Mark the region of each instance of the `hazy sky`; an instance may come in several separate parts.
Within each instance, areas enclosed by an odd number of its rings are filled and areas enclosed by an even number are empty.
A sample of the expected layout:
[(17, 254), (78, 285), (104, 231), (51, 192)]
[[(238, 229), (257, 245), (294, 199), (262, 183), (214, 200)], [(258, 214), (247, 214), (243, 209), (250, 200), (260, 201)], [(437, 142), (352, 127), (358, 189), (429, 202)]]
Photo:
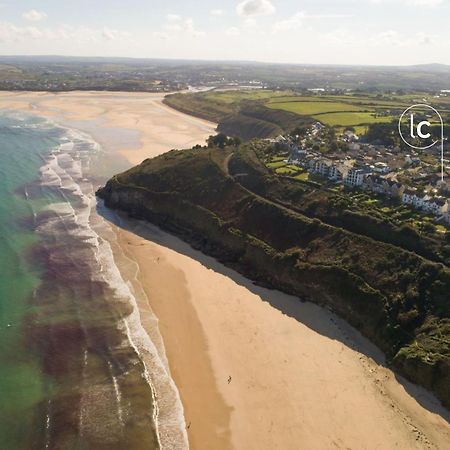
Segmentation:
[(176, 0), (155, 1), (151, 0), (0, 0), (0, 54), (56, 54), (69, 55), (150, 57), (198, 59), (223, 59), (302, 63), (381, 64), (412, 64), (436, 62), (450, 64), (450, 0), (207, 0), (188, 1)]

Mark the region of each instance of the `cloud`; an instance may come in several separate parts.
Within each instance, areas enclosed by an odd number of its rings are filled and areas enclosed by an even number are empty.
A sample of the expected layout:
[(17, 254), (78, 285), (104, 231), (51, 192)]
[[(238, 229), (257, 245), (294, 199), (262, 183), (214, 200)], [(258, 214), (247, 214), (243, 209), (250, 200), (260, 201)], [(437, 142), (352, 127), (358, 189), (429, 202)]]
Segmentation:
[(274, 23), (272, 27), (272, 32), (275, 33), (289, 31), (295, 29), (300, 28), (302, 24), (305, 17), (305, 12), (298, 12), (288, 19), (282, 20)]
[(321, 38), (327, 45), (336, 46), (346, 45), (350, 45), (356, 42), (361, 44), (361, 40), (357, 40), (355, 36), (346, 30), (341, 29), (337, 29), (333, 31), (322, 35)]
[(0, 22), (0, 42), (10, 43), (11, 42), (17, 42), (25, 40), (29, 38), (36, 39), (42, 38), (45, 35), (42, 31), (35, 27), (20, 27), (8, 22)]
[(34, 41), (38, 40), (55, 41), (69, 40), (75, 42), (98, 42), (106, 40), (110, 41), (115, 40), (123, 40), (128, 39), (132, 36), (129, 33), (118, 30), (107, 28), (98, 29), (86, 27), (76, 27), (68, 25), (61, 25), (55, 28), (30, 26), (21, 27), (9, 22), (0, 22), (0, 42), (5, 43)]
[(269, 15), (274, 14), (276, 10), (272, 3), (268, 0), (245, 0), (240, 2), (237, 6), (236, 10), (238, 15), (241, 16), (247, 17), (265, 15)]
[(182, 20), (182, 17), (180, 15), (174, 14), (168, 14), (167, 17), (167, 21), (172, 22), (178, 22)]
[(153, 32), (152, 34), (155, 38), (162, 39), (166, 40), (182, 34), (197, 38), (205, 35), (206, 33), (202, 31), (196, 29), (194, 22), (192, 18), (184, 18), (181, 16), (174, 14), (168, 14), (166, 18), (167, 19), (166, 23), (162, 25), (162, 30)]
[(170, 33), (174, 32), (172, 33), (178, 32), (182, 30), (182, 25), (179, 23), (168, 23), (164, 25), (163, 24), (163, 28), (166, 32)]
[(214, 16), (222, 16), (224, 13), (225, 12), (221, 9), (214, 9), (210, 11), (210, 14)]
[(351, 15), (341, 14), (316, 14), (314, 15), (308, 14), (302, 11), (299, 11), (289, 18), (275, 22), (272, 27), (272, 33), (286, 32), (301, 28), (305, 20), (313, 20), (334, 19), (338, 19), (352, 17)]
[(400, 34), (396, 31), (392, 30), (388, 30), (379, 33), (368, 40), (368, 43), (373, 45), (405, 47), (415, 47), (418, 45), (431, 45), (435, 42), (437, 37), (433, 35), (422, 32), (416, 33), (412, 35), (404, 35)]
[(109, 29), (111, 28), (104, 27), (101, 34), (104, 39), (112, 41), (113, 40), (123, 40), (127, 39), (131, 37), (130, 33), (114, 29)]
[(170, 38), (169, 34), (165, 32), (156, 31), (152, 33), (155, 38), (163, 40), (168, 40)]
[[(397, 0), (397, 3), (399, 3), (410, 6), (427, 7), (435, 7), (440, 5), (444, 3), (444, 0)], [(392, 3), (392, 0), (370, 0), (370, 3), (377, 4), (381, 4)]]
[(48, 17), (46, 13), (42, 11), (38, 11), (34, 9), (32, 9), (28, 11), (23, 13), (22, 17), (27, 20), (29, 21), (36, 22), (41, 21), (47, 18)]
[(239, 36), (240, 34), (240, 30), (236, 27), (232, 27), (226, 30), (226, 34), (229, 36)]
[(243, 23), (243, 27), (248, 31), (253, 30), (257, 28), (257, 22), (253, 17), (249, 17), (245, 19)]
[(443, 0), (406, 0), (406, 3), (414, 6), (418, 6), (433, 7), (437, 6), (443, 3)]
[(350, 18), (355, 16), (351, 14), (305, 14), (305, 18), (308, 19), (315, 19), (319, 20), (324, 19), (335, 19)]
[(401, 46), (402, 44), (402, 40), (401, 42), (400, 36), (397, 31), (391, 30), (386, 30), (388, 31), (383, 31), (379, 33), (371, 38), (370, 37), (370, 42), (374, 44), (381, 45), (390, 45)]
[(351, 47), (355, 45), (362, 46), (366, 49), (397, 47), (406, 49), (411, 48), (416, 49), (418, 45), (423, 46), (435, 44), (438, 40), (437, 36), (421, 32), (415, 34), (409, 35), (402, 34), (394, 30), (383, 30), (376, 34), (363, 36), (354, 34), (347, 30), (342, 29), (338, 29), (331, 32), (321, 35), (320, 38), (324, 44), (339, 47)]
[(194, 37), (201, 37), (205, 35), (207, 33), (195, 29), (193, 20), (189, 18), (185, 20), (185, 31), (189, 34)]

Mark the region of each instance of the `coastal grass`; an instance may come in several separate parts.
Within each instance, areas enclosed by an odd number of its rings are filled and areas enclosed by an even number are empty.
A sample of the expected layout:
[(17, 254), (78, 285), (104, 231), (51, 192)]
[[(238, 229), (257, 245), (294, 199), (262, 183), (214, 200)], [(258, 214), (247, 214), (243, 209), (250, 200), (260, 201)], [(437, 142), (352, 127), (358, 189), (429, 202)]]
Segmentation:
[(342, 132), (347, 127), (353, 127), (358, 135), (364, 134), (370, 124), (391, 122), (413, 101), (428, 102), (432, 104), (439, 102), (441, 110), (445, 112), (448, 107), (448, 100), (430, 98), (425, 95), (402, 95), (360, 94), (354, 93), (334, 95), (321, 93), (316, 95), (296, 93), (291, 91), (258, 89), (237, 89), (233, 90), (215, 90), (192, 94), (175, 94), (166, 97), (165, 102), (170, 106), (183, 112), (188, 113), (219, 124), (218, 130), (227, 134), (240, 137), (244, 139), (272, 137), (282, 133), (289, 132), (306, 123), (306, 118), (319, 121)]
[(275, 162), (271, 162), (267, 163), (267, 167), (271, 168), (272, 169), (278, 169), (286, 166), (286, 163), (283, 161), (273, 161)]
[(270, 100), (275, 99), (286, 96), (290, 92), (286, 91), (279, 91), (256, 89), (243, 89), (239, 90), (218, 90), (208, 91), (203, 97), (211, 101), (229, 103), (231, 104), (240, 102), (244, 100)]
[(349, 126), (362, 126), (367, 124), (378, 123), (390, 123), (395, 118), (391, 116), (378, 116), (374, 113), (364, 112), (338, 112), (336, 113), (329, 113), (319, 114), (314, 116), (317, 120), (327, 125), (344, 127)]
[(285, 167), (280, 167), (275, 170), (276, 173), (279, 174), (295, 174), (298, 172), (297, 168), (290, 167), (288, 166), (283, 166)]
[(274, 109), (280, 109), (296, 113), (296, 114), (309, 115), (313, 116), (318, 114), (334, 112), (363, 111), (370, 111), (370, 109), (365, 107), (361, 107), (345, 103), (341, 103), (324, 101), (301, 101), (299, 102), (291, 101), (289, 102), (270, 102), (268, 106)]

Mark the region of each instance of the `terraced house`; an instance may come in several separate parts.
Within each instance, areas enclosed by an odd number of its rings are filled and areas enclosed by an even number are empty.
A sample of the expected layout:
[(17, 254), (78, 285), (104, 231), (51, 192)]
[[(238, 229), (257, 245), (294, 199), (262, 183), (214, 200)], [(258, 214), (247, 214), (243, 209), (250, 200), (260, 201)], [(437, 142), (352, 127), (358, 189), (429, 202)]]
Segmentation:
[(449, 205), (450, 199), (446, 198), (442, 196), (431, 195), (424, 193), (420, 193), (415, 189), (409, 188), (404, 190), (402, 197), (402, 201), (404, 204), (409, 205), (416, 209), (419, 209), (425, 212), (432, 214), (436, 216), (448, 215)]
[(365, 178), (368, 174), (369, 172), (365, 169), (355, 168), (351, 168), (348, 172), (346, 178), (345, 176), (344, 182), (347, 186), (356, 187), (361, 187), (363, 184)]
[(385, 195), (391, 197), (396, 197), (401, 198), (406, 188), (399, 182), (374, 174), (370, 174), (365, 177), (363, 182), (362, 189), (370, 191), (379, 194)]

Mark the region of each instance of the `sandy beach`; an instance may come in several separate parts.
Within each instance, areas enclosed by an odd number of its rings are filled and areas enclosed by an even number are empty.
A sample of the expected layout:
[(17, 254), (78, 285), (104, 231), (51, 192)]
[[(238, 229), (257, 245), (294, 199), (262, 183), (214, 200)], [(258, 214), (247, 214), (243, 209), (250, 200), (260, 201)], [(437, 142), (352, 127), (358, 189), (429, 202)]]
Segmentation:
[(0, 108), (26, 110), (35, 114), (63, 120), (89, 133), (108, 150), (119, 154), (127, 160), (129, 165), (134, 165), (174, 148), (189, 148), (198, 143), (203, 143), (208, 136), (214, 133), (215, 124), (183, 114), (166, 106), (162, 102), (164, 94), (123, 93), (113, 92), (76, 92), (55, 94), (27, 92), (13, 93), (0, 93)]
[[(381, 352), (347, 324), (328, 311), (288, 295), (254, 286), (250, 281), (155, 227), (118, 216), (114, 227), (117, 258), (125, 279), (131, 283), (138, 299), (143, 323), (153, 333), (145, 319), (149, 310), (157, 315), (171, 374), (180, 392), (191, 449), (196, 450), (232, 450), (419, 449), (450, 449), (450, 415), (431, 394), (395, 375), (385, 365)], [(117, 93), (76, 92), (56, 95), (43, 93), (0, 93), (0, 108), (28, 110), (33, 113), (62, 119), (91, 134), (113, 157), (122, 158), (130, 165), (174, 148), (184, 148), (203, 141), (215, 129), (213, 124), (176, 112), (162, 104), (162, 95)]]

